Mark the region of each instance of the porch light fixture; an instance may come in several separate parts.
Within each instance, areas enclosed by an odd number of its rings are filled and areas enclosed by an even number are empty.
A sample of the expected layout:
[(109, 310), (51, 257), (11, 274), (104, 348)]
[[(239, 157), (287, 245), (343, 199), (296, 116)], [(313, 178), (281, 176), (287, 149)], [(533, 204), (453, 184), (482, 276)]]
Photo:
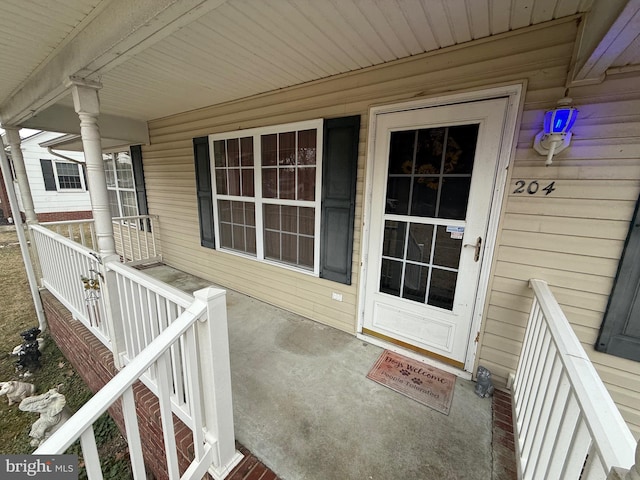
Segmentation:
[(539, 154), (548, 156), (545, 165), (549, 166), (552, 162), (553, 155), (560, 152), (569, 146), (572, 135), (571, 129), (573, 126), (577, 117), (578, 110), (571, 106), (572, 99), (568, 97), (564, 97), (557, 102), (557, 107), (546, 112), (544, 118), (544, 129), (536, 135), (534, 142), (534, 148)]

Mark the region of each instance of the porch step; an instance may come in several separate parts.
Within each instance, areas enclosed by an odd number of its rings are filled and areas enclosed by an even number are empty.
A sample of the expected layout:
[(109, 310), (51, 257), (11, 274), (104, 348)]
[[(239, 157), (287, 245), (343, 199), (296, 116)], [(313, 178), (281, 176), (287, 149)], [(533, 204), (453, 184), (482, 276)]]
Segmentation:
[(493, 457), (492, 480), (517, 480), (517, 471), (513, 427), (511, 394), (509, 393), (496, 390), (493, 396), (492, 411), (493, 409), (493, 434), (492, 443)]

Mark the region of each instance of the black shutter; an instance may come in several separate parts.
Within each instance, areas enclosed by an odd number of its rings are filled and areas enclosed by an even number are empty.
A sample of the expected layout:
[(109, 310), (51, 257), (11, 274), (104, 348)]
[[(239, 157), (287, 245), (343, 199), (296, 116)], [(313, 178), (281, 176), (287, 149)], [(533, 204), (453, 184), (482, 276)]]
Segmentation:
[(88, 191), (89, 191), (89, 187), (88, 183), (87, 174), (86, 163), (84, 163), (80, 165), (80, 169), (81, 169), (84, 180), (85, 190)]
[(130, 149), (134, 179), (137, 200), (138, 210), (140, 215), (148, 215), (148, 208), (146, 194), (145, 182), (142, 155), (141, 145), (132, 145)]
[(324, 120), (324, 134), (322, 192), (320, 274), (322, 278), (346, 284), (351, 284), (355, 205), (360, 116)]
[(639, 197), (619, 265), (617, 274), (596, 345), (597, 350), (631, 360), (640, 361), (640, 210), (640, 199)]
[(44, 159), (40, 159), (41, 167), (43, 175), (45, 187), (45, 190), (50, 191), (55, 191), (57, 190), (53, 168), (52, 161)]
[(211, 169), (208, 140), (208, 137), (199, 137), (193, 139), (197, 195), (200, 230), (201, 242), (202, 247), (215, 248), (214, 235), (213, 202), (211, 179)]

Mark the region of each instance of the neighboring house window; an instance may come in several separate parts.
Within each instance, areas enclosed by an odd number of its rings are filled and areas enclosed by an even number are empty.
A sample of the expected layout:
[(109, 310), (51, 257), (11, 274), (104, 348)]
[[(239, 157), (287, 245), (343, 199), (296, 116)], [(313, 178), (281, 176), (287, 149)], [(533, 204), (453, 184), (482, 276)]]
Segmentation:
[(110, 208), (112, 217), (117, 217), (138, 216), (138, 210), (132, 160), (130, 152), (121, 152), (111, 153), (103, 155)]
[(81, 178), (79, 166), (78, 164), (55, 162), (56, 172), (58, 181), (59, 189), (83, 189), (83, 184)]
[(639, 197), (635, 210), (619, 265), (615, 281), (596, 345), (597, 350), (631, 360), (640, 361), (640, 260), (640, 201)]
[(351, 285), (352, 261), (360, 116), (351, 116), (218, 134), (193, 139), (197, 201), (201, 243), (203, 247), (231, 252), (261, 261), (315, 274), (322, 278)]
[(276, 262), (318, 274), (319, 245), (317, 234), (320, 224), (322, 120), (315, 120), (294, 124), (221, 134), (211, 136), (213, 156), (214, 204), (215, 229), (218, 249), (239, 252), (263, 261)]
[(84, 176), (81, 174), (80, 165), (75, 163), (63, 162), (56, 162), (46, 159), (40, 159), (45, 187), (45, 190), (50, 191), (77, 190), (85, 190)]

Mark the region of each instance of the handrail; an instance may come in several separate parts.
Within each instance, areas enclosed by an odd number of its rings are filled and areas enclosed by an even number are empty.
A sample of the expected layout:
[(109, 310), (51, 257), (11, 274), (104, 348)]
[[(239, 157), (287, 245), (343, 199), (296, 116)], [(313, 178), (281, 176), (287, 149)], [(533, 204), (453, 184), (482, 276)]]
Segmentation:
[[(592, 435), (596, 440), (595, 445), (604, 464), (619, 466), (631, 466), (634, 460), (635, 442), (632, 434), (614, 402), (606, 389), (586, 352), (580, 343), (563, 311), (554, 297), (546, 282), (534, 279), (529, 282), (547, 319), (556, 318), (555, 322), (551, 321), (547, 324), (554, 338), (563, 363), (568, 371), (570, 380), (575, 390), (588, 427)], [(629, 448), (621, 448), (620, 442), (626, 440)], [(592, 388), (595, 382), (599, 388)]]
[[(40, 223), (40, 224), (73, 241), (79, 238), (79, 243), (88, 248), (96, 250), (97, 248), (97, 242), (94, 225), (95, 223), (93, 218), (86, 219), (62, 221), (44, 222)], [(65, 226), (67, 233), (63, 232)]]
[(633, 436), (546, 282), (532, 278), (529, 283), (534, 292), (534, 299), (514, 383), (514, 403), (516, 447), (520, 472), (525, 479), (605, 478), (612, 466), (629, 468), (633, 463), (636, 444)]
[(206, 309), (206, 303), (196, 299), (182, 315), (151, 342), (145, 349), (117, 374), (67, 421), (42, 444), (38, 448), (33, 454), (37, 455), (58, 454), (64, 451), (78, 438), (128, 389), (157, 361), (160, 356), (164, 353), (202, 316)]
[[(74, 241), (77, 232), (67, 238), (41, 225), (33, 225), (33, 235), (42, 263), (43, 285), (112, 351), (116, 366), (124, 368), (66, 424), (38, 449), (38, 453), (62, 452), (79, 436), (89, 478), (100, 478), (100, 466), (92, 423), (120, 397), (135, 479), (146, 478), (138, 425), (133, 384), (139, 379), (158, 399), (169, 478), (200, 479), (208, 470), (216, 478), (223, 478), (242, 457), (235, 449), (231, 395), (225, 291), (211, 287), (195, 292), (193, 296), (174, 288), (122, 263), (117, 255), (101, 255)], [(174, 414), (192, 432), (193, 450), (186, 455), (194, 459), (181, 478), (174, 432)], [(100, 292), (83, 290), (99, 284)]]
[(143, 219), (153, 219), (158, 220), (159, 216), (155, 214), (147, 214), (145, 215), (126, 216), (116, 217), (112, 217), (112, 221), (133, 221)]
[(95, 219), (89, 218), (86, 219), (70, 220), (55, 221), (39, 222), (39, 225), (47, 226), (70, 225), (75, 225), (87, 223), (93, 223)]
[[(51, 222), (47, 223), (43, 223), (31, 225), (28, 227), (39, 232), (55, 240), (60, 243), (85, 255), (95, 258), (96, 252), (93, 250), (60, 234), (53, 231), (47, 228), (42, 227), (42, 225), (54, 225), (62, 222)], [(63, 224), (74, 222), (80, 222), (78, 221), (70, 221)]]
[[(106, 277), (114, 294), (118, 299), (117, 305), (112, 305), (112, 313), (117, 316), (121, 332), (116, 359), (120, 365), (124, 365), (137, 356), (161, 332), (177, 318), (193, 301), (193, 296), (153, 278), (148, 275), (129, 266), (118, 262), (107, 262), (106, 266)], [(188, 374), (184, 360), (185, 348), (184, 344), (179, 342), (171, 347), (168, 353), (174, 380), (172, 386), (171, 401), (176, 414), (188, 427), (193, 424), (189, 393), (186, 384)], [(141, 381), (153, 392), (157, 394), (159, 386), (156, 370), (152, 368), (141, 377)]]
[(150, 215), (125, 216), (112, 218), (114, 238), (118, 254), (122, 257), (123, 261), (131, 265), (159, 261), (161, 261), (162, 257), (158, 242), (157, 236), (159, 219), (158, 215)]
[[(96, 252), (41, 225), (30, 225), (40, 264), (42, 286), (46, 287), (52, 294), (106, 346), (111, 349), (112, 331), (111, 320), (106, 313), (104, 299), (104, 285), (102, 277), (102, 261)], [(93, 279), (93, 289), (87, 289), (83, 279)]]
[[(162, 258), (158, 233), (159, 215), (143, 215), (116, 217), (112, 218), (113, 233), (116, 251), (123, 261), (131, 265), (161, 261)], [(97, 249), (97, 241), (95, 232), (94, 219), (89, 219), (43, 222), (39, 224), (72, 240), (76, 239), (83, 245), (90, 248)]]

